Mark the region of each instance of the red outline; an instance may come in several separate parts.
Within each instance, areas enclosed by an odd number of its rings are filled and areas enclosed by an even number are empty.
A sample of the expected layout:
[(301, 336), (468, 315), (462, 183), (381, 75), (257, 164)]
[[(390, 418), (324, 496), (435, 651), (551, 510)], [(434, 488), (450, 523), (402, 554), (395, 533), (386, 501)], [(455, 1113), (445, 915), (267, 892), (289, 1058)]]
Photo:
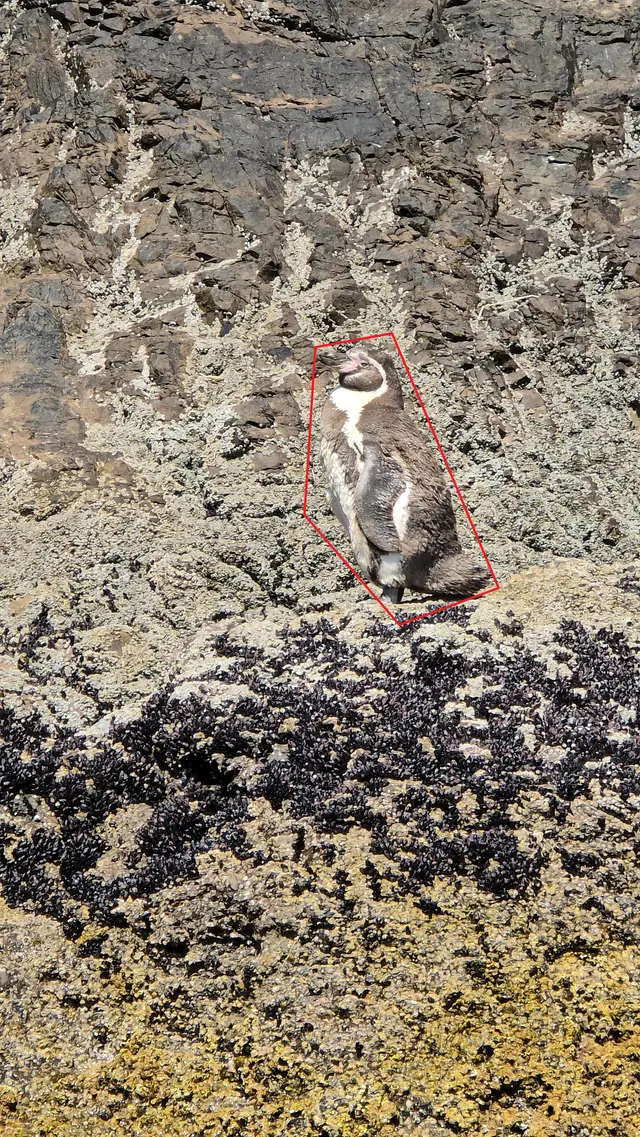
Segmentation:
[[(460, 490), (420, 394), (393, 331), (314, 345), (312, 372), (303, 509), (303, 516), (343, 563), (390, 617), (399, 628), (499, 590), (500, 586), (495, 573), (483, 546), (468, 508)], [(481, 552), (494, 582), (494, 587), (490, 588), (466, 598), (450, 602), (426, 613), (400, 621), (326, 536), (319, 527), (309, 516), (307, 510), (311, 461), (311, 451), (317, 358), (317, 352), (325, 348), (360, 342), (385, 337), (391, 337), (407, 374), (417, 399), (434, 439), (441, 457)]]

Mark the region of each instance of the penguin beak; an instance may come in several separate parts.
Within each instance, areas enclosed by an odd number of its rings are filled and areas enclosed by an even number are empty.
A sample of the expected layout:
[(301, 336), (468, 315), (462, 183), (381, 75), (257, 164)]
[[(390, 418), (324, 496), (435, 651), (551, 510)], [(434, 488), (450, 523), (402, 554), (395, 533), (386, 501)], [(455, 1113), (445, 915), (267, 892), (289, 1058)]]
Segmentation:
[(351, 351), (348, 356), (346, 361), (341, 364), (339, 368), (339, 377), (340, 377), (352, 374), (361, 368), (363, 362), (358, 351)]

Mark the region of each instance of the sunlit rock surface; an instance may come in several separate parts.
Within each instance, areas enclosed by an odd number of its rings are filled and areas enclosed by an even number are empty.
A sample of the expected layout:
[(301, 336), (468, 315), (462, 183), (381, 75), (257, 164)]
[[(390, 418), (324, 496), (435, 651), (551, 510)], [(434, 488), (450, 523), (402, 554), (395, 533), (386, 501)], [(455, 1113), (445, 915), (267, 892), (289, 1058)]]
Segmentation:
[[(0, 781), (0, 1120), (8, 1136), (227, 1135), (635, 1137), (640, 1103), (638, 642), (640, 638), (640, 19), (634, 2), (303, 3), (11, 2), (0, 5), (0, 246), (1, 734)], [(302, 518), (313, 344), (394, 330), (503, 587), (496, 594), (399, 632)], [(322, 526), (333, 531), (314, 454), (310, 492)]]

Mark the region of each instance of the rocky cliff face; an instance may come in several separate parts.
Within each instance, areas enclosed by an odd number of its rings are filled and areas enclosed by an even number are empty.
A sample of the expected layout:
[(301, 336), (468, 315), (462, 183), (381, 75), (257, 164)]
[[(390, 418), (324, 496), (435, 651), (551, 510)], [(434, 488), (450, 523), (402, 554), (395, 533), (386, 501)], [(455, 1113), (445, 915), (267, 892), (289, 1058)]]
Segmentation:
[[(2, 686), (0, 1007), (3, 1019), (0, 1113), (8, 1134), (343, 1134), (632, 1136), (637, 1125), (640, 1023), (637, 841), (640, 433), (640, 23), (634, 2), (403, 2), (131, 2), (12, 0), (0, 6), (3, 113), (0, 139)], [(494, 596), (399, 633), (301, 517), (313, 344), (391, 330), (397, 335), (503, 587)], [(317, 519), (330, 528), (317, 470), (311, 488)]]

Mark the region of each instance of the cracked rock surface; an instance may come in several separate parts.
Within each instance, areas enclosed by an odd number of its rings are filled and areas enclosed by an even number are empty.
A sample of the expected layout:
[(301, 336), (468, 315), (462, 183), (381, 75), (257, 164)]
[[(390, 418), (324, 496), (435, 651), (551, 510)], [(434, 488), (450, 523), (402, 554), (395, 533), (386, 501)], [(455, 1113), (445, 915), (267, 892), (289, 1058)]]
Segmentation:
[[(0, 1121), (8, 1136), (231, 1135), (635, 1137), (640, 1106), (639, 744), (640, 538), (640, 20), (634, 0), (468, 0), (464, 3), (214, 0), (10, 0), (0, 5), (0, 511), (0, 1023)], [(302, 516), (313, 345), (391, 330), (395, 333), (502, 586), (500, 592), (398, 631)], [(310, 515), (348, 556), (328, 509), (313, 447)], [(319, 399), (330, 380), (320, 360)]]

